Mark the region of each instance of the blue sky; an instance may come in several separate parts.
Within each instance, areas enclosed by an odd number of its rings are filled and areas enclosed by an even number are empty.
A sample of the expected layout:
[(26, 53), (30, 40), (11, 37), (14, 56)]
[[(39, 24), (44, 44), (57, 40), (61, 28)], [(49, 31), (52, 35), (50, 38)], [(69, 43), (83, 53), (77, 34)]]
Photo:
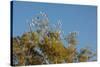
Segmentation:
[(79, 5), (63, 4), (53, 4), (45, 3), (41, 3), (25, 2), (17, 1), (13, 3), (13, 8), (14, 6), (13, 11), (13, 36), (18, 36), (23, 34), (23, 33), (28, 31), (28, 24), (26, 23), (26, 19), (27, 20), (31, 21), (32, 17), (37, 14), (41, 11), (43, 11), (47, 13), (49, 17), (50, 23), (51, 24), (56, 24), (58, 19), (60, 19), (62, 23), (62, 29), (65, 33), (67, 36), (69, 32), (77, 31), (79, 32), (78, 39), (79, 42), (77, 46), (78, 47), (80, 48), (88, 45), (94, 49), (92, 50), (96, 49), (97, 45), (97, 7), (95, 6)]

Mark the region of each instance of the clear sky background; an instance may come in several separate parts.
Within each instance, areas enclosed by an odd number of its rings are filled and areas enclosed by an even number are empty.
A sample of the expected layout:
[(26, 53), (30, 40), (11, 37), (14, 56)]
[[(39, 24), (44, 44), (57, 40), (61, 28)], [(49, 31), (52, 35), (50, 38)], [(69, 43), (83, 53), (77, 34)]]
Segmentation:
[(67, 36), (69, 32), (77, 31), (79, 32), (78, 39), (79, 43), (78, 43), (77, 47), (82, 48), (80, 47), (84, 47), (88, 45), (95, 50), (97, 46), (97, 7), (95, 6), (79, 5), (63, 4), (56, 4), (40, 3), (27, 2), (23, 2), (19, 1), (21, 2), (14, 2), (13, 5), (14, 9), (13, 7), (13, 36), (19, 36), (23, 34), (23, 33), (28, 31), (28, 24), (26, 22), (28, 19), (30, 22), (34, 15), (35, 15), (39, 13), (41, 12), (39, 11), (43, 11), (47, 13), (49, 17), (50, 23), (51, 24), (56, 24), (58, 19), (60, 19), (62, 23), (62, 29), (65, 33)]

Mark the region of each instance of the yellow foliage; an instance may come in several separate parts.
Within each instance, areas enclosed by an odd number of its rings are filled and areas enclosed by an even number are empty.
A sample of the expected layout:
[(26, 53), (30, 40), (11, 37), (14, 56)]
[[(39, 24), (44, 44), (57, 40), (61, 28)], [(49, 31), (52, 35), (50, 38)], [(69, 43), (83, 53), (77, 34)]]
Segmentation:
[(79, 57), (79, 61), (82, 62), (86, 62), (88, 60), (88, 56), (84, 55), (82, 55)]

